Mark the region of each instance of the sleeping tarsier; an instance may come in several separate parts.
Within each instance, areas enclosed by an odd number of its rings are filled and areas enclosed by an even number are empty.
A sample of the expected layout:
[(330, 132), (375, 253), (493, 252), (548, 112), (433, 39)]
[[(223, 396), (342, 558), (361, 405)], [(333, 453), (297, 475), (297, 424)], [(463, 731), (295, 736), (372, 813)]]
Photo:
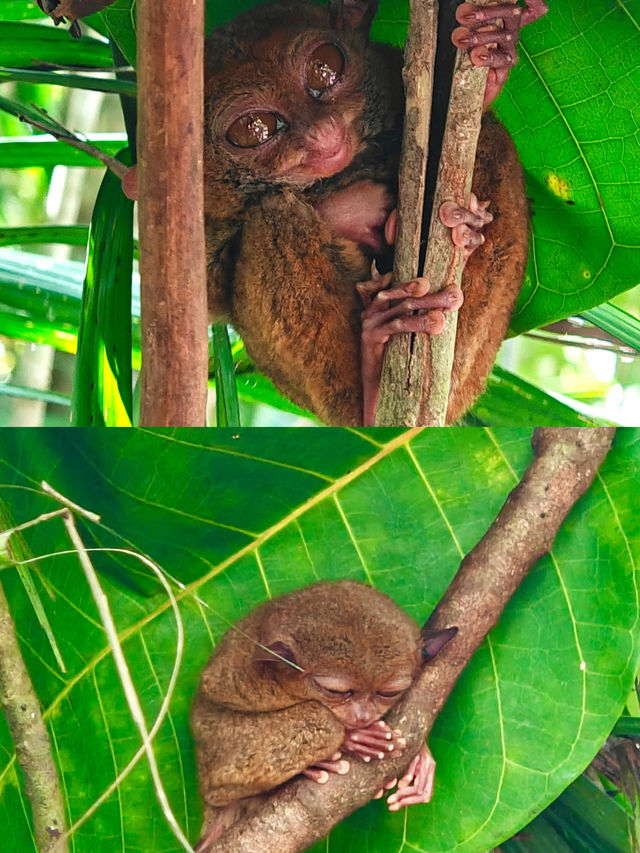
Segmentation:
[[(391, 274), (381, 275), (371, 261), (391, 254), (395, 233), (395, 199), (404, 107), (401, 51), (369, 41), (369, 28), (377, 9), (377, 0), (330, 0), (329, 8), (294, 0), (255, 7), (216, 31), (207, 39), (205, 73), (205, 202), (209, 307), (213, 319), (233, 322), (257, 366), (292, 400), (316, 413), (323, 422), (335, 425), (373, 424), (384, 346), (391, 334), (413, 330), (436, 334), (444, 327), (444, 311), (460, 310), (447, 423), (457, 420), (483, 389), (523, 280), (528, 248), (528, 216), (522, 173), (513, 144), (503, 127), (487, 114), (481, 131), (469, 210), (450, 202), (439, 213), (467, 261), (461, 287), (430, 294), (425, 279), (391, 283)], [(547, 11), (541, 0), (526, 0), (526, 8), (510, 4), (479, 8), (465, 2), (458, 9), (453, 41), (470, 52), (473, 63), (490, 67), (485, 103), (497, 95), (515, 60), (520, 27)]]
[[(204, 829), (196, 850), (203, 853), (234, 823), (251, 815), (274, 789), (301, 773), (322, 785), (333, 774), (348, 774), (352, 760), (381, 760), (389, 753), (406, 747), (401, 731), (389, 727), (383, 718), (410, 687), (424, 663), (434, 657), (457, 633), (454, 627), (435, 632), (422, 629), (387, 596), (367, 586), (350, 581), (319, 583), (269, 601), (257, 608), (224, 635), (203, 672), (191, 718), (196, 747), (200, 787), (205, 806)], [(387, 802), (392, 811), (431, 799), (435, 764), (426, 746), (409, 762), (403, 778), (388, 780), (378, 797), (397, 785)]]

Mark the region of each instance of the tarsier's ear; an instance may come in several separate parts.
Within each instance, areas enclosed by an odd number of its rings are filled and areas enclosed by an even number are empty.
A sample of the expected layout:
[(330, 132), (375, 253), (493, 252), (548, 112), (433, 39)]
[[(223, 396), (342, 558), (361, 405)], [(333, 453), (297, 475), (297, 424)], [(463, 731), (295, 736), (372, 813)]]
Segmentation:
[(378, 0), (329, 0), (329, 16), (331, 25), (340, 30), (349, 30), (358, 29), (367, 34), (378, 8)]
[(294, 654), (291, 648), (283, 642), (278, 641), (265, 645), (260, 645), (256, 644), (253, 657), (254, 661), (261, 661), (275, 663), (275, 662), (288, 663), (299, 669), (296, 662)]
[(458, 631), (458, 627), (453, 627), (437, 631), (429, 629), (425, 625), (421, 630), (421, 635), (423, 643), (422, 656), (425, 662), (430, 660), (438, 654), (446, 644), (455, 637)]

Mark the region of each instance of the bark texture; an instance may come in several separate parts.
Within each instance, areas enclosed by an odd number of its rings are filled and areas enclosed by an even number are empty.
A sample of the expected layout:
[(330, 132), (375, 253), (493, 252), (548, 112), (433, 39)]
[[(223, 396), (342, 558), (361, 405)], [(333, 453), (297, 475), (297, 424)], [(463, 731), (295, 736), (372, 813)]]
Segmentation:
[(146, 0), (137, 3), (138, 27), (139, 121), (138, 134), (142, 357), (141, 426), (203, 426), (205, 422), (208, 369), (207, 318), (203, 205), (203, 50), (204, 0), (163, 4)]

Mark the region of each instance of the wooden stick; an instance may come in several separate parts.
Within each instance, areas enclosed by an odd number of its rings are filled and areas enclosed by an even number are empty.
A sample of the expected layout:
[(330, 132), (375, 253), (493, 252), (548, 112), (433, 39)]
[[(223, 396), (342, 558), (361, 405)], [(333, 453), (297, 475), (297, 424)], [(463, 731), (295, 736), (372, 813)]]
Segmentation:
[(138, 145), (142, 355), (141, 426), (203, 426), (205, 422), (208, 363), (206, 283), (203, 205), (203, 48), (204, 0), (187, 3), (158, 3), (153, 0), (138, 0), (138, 94), (139, 122)]
[[(403, 79), (405, 88), (405, 111), (398, 194), (398, 221), (394, 257), (394, 282), (406, 282), (418, 275), (418, 267), (428, 152), (433, 80), (436, 46), (437, 0), (410, 0), (410, 20), (404, 55)], [(376, 425), (396, 425), (408, 423), (408, 414), (414, 402), (410, 378), (408, 372), (415, 335), (404, 334), (395, 336), (386, 348), (376, 416)]]
[[(462, 252), (453, 245), (449, 230), (439, 220), (439, 209), (444, 201), (452, 200), (464, 207), (468, 207), (488, 69), (474, 67), (466, 51), (458, 50), (454, 69), (451, 98), (449, 105), (435, 192), (423, 275), (430, 281), (432, 293), (453, 284), (460, 285), (463, 265)], [(414, 333), (395, 336), (388, 344), (385, 354), (376, 421), (377, 426), (442, 426), (445, 422), (458, 314), (447, 312), (445, 330), (438, 336)], [(488, 0), (477, 0), (477, 5), (486, 5)], [(407, 281), (414, 273), (398, 280)]]

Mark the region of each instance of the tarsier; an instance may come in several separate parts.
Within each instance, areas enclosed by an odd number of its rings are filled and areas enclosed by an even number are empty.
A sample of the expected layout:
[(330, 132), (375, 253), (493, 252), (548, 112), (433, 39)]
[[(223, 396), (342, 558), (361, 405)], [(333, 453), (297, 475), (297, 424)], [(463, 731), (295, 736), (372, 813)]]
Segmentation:
[[(205, 805), (204, 830), (196, 850), (205, 852), (236, 820), (251, 815), (273, 789), (301, 773), (320, 784), (327, 782), (331, 773), (348, 774), (351, 760), (382, 760), (389, 753), (406, 747), (401, 731), (390, 728), (382, 718), (409, 689), (425, 661), (432, 658), (456, 635), (456, 627), (434, 632), (421, 628), (388, 597), (369, 587), (349, 581), (319, 583), (267, 602), (256, 609), (225, 634), (203, 672), (192, 713), (192, 728), (196, 744), (200, 789)], [(398, 785), (387, 801), (391, 810), (431, 799), (435, 764), (426, 745), (409, 764), (403, 778), (388, 780), (378, 796)]]
[[(444, 325), (444, 311), (460, 310), (447, 422), (456, 421), (481, 391), (506, 331), (512, 307), (522, 282), (528, 249), (528, 216), (522, 173), (512, 142), (500, 124), (487, 115), (480, 137), (471, 200), (467, 210), (452, 202), (443, 205), (439, 215), (468, 259), (461, 286), (431, 294), (424, 278), (401, 284), (372, 268), (372, 260), (390, 255), (395, 235), (395, 198), (404, 106), (401, 51), (369, 41), (369, 28), (377, 9), (377, 0), (330, 0), (329, 8), (294, 0), (259, 6), (214, 32), (207, 41), (205, 72), (205, 202), (209, 306), (213, 319), (231, 321), (241, 334), (255, 363), (292, 400), (316, 413), (323, 422), (338, 425), (373, 424), (384, 344), (393, 333), (415, 331), (437, 334)], [(546, 12), (542, 0), (525, 0), (526, 8), (510, 4), (480, 8), (464, 2), (458, 9), (454, 43), (469, 50), (473, 63), (490, 67), (486, 101), (495, 97), (517, 57), (515, 48), (521, 26)]]

